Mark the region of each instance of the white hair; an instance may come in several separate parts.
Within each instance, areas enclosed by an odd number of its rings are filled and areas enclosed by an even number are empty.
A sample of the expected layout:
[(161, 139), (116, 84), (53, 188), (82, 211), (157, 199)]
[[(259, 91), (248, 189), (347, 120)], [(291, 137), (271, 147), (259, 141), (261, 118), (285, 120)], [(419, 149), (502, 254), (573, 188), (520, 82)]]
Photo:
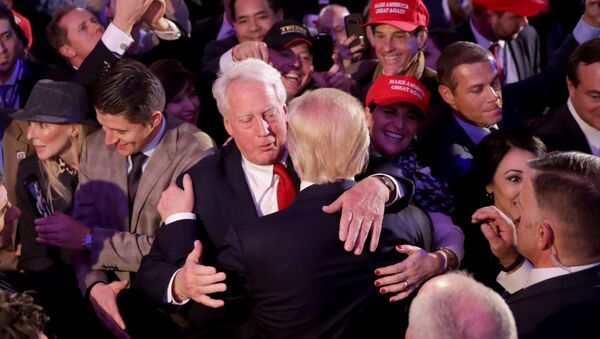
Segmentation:
[(517, 339), (517, 334), (515, 320), (508, 306), (501, 296), (491, 289), (476, 281), (464, 273), (459, 272), (445, 274), (431, 279), (417, 295), (411, 305), (409, 313), (410, 339), (474, 339), (478, 338), (499, 339)]
[(234, 81), (255, 81), (263, 83), (267, 86), (272, 86), (274, 92), (276, 97), (282, 105), (285, 105), (287, 98), (285, 89), (281, 80), (281, 74), (276, 69), (262, 61), (254, 58), (249, 58), (232, 64), (220, 72), (219, 76), (213, 85), (212, 90), (218, 108), (221, 114), (225, 115), (229, 112), (230, 104), (226, 95), (229, 85)]

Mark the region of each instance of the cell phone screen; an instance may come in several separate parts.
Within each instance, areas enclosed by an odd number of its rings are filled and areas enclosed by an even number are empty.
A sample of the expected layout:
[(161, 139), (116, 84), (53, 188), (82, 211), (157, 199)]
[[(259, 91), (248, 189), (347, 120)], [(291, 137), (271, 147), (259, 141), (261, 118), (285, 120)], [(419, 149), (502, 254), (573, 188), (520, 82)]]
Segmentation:
[(312, 48), (313, 58), (313, 67), (316, 72), (321, 72), (328, 71), (333, 65), (333, 61), (332, 57), (333, 51), (333, 40), (331, 35), (327, 34), (319, 34), (313, 37), (313, 44)]
[(354, 13), (355, 14), (350, 14), (344, 17), (345, 27), (347, 36), (349, 37), (353, 35), (358, 38), (352, 42), (349, 47), (351, 48), (358, 45), (363, 44), (367, 41), (366, 34), (365, 30), (363, 26), (363, 18), (362, 14)]

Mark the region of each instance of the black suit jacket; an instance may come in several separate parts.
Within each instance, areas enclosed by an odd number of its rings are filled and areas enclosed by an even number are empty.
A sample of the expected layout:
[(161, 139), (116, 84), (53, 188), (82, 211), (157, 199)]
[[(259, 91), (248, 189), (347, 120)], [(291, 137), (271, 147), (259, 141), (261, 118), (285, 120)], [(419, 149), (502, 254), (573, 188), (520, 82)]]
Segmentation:
[(578, 272), (549, 279), (530, 286), (510, 296), (507, 301), (516, 321), (519, 338), (529, 339), (534, 338), (598, 338), (598, 321), (600, 317), (600, 265), (597, 266)]
[(591, 149), (583, 132), (571, 114), (566, 103), (548, 116), (534, 131), (534, 135), (538, 136), (546, 145), (549, 151), (578, 151), (591, 154)]
[(378, 338), (402, 331), (406, 315), (403, 311), (406, 303), (389, 303), (388, 296), (381, 295), (373, 283), (375, 269), (397, 262), (405, 258), (393, 249), (397, 244), (412, 244), (430, 250), (432, 241), (431, 225), (427, 215), (417, 208), (410, 206), (398, 214), (385, 214), (379, 248), (375, 253), (367, 252), (359, 256), (346, 252), (338, 240), (338, 230), (341, 214), (327, 214), (321, 211), (321, 207), (332, 202), (342, 193), (354, 185), (354, 181), (344, 181), (331, 184), (314, 185), (300, 191), (292, 204), (283, 210), (230, 229), (217, 260), (216, 268), (227, 273), (228, 291), (224, 307), (235, 308), (241, 302), (240, 310), (246, 310), (244, 301), (250, 302), (252, 310), (249, 321), (245, 329), (244, 337), (265, 338)]
[[(202, 262), (213, 266), (219, 249), (224, 243), (224, 239), (230, 227), (249, 222), (258, 218), (252, 196), (241, 165), (241, 154), (233, 140), (216, 154), (206, 157), (187, 171), (192, 177), (195, 199), (194, 212), (199, 220), (181, 220), (163, 226), (158, 229), (149, 254), (143, 258), (137, 274), (136, 287), (145, 297), (160, 305), (165, 303), (167, 286), (172, 276), (183, 264), (187, 256), (193, 249), (193, 240), (200, 239), (203, 245)], [(397, 212), (406, 206), (412, 194), (413, 186), (407, 185), (404, 189), (409, 193), (402, 199), (387, 208), (388, 211)], [(297, 188), (299, 183), (288, 156), (287, 166)], [(399, 179), (400, 172), (384, 172)], [(181, 185), (181, 176), (177, 182)]]
[[(536, 30), (530, 25), (524, 27), (522, 31), (518, 34), (516, 38), (507, 42), (517, 70), (519, 80), (525, 79), (539, 73), (540, 69), (540, 46), (539, 37)], [(475, 37), (471, 28), (470, 20), (467, 20), (459, 26), (457, 26), (456, 31), (460, 33), (465, 41), (476, 42)]]

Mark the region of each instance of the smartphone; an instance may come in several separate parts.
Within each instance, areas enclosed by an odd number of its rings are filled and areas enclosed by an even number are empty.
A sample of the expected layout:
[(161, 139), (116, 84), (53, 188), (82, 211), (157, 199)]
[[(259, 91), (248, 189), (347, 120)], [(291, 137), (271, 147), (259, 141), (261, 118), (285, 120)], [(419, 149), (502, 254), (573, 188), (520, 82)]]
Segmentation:
[(334, 49), (333, 40), (331, 35), (327, 34), (319, 34), (314, 36), (312, 46), (313, 62), (314, 72), (321, 72), (328, 71), (333, 65), (333, 59), (332, 57)]
[(38, 217), (48, 217), (53, 215), (53, 211), (51, 206), (47, 202), (44, 196), (37, 178), (34, 174), (30, 174), (25, 180), (25, 187), (32, 201), (36, 208), (36, 213)]
[(366, 38), (366, 32), (363, 26), (363, 18), (362, 14), (358, 13), (354, 13), (348, 15), (344, 17), (345, 27), (346, 33), (348, 37), (353, 35), (357, 37), (349, 46), (351, 48), (361, 44), (366, 44), (367, 39)]

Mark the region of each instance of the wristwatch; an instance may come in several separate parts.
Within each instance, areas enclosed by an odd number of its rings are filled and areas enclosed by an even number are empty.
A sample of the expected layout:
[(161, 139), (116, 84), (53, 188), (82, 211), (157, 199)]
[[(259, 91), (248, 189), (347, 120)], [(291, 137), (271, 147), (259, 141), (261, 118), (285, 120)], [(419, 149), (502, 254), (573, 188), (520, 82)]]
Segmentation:
[(89, 251), (91, 250), (92, 242), (92, 236), (91, 232), (88, 234), (86, 234), (83, 240), (83, 247), (84, 249)]
[(392, 180), (388, 177), (384, 175), (374, 175), (374, 177), (378, 179), (380, 181), (387, 187), (390, 192), (389, 198), (385, 205), (387, 205), (395, 201), (396, 195), (396, 186)]

